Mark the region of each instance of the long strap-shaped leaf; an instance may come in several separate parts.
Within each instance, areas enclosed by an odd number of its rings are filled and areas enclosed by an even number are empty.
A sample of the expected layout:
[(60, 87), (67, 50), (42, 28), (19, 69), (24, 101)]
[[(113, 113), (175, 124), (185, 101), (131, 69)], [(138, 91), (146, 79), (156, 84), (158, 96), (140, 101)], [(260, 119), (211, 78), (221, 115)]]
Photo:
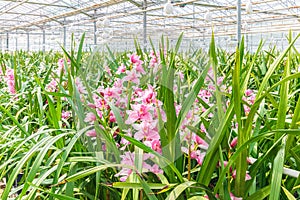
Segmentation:
[(174, 172), (177, 176), (179, 182), (183, 182), (183, 178), (182, 175), (174, 165), (174, 163), (169, 160), (158, 153), (151, 148), (147, 146), (143, 143), (133, 138), (120, 133), (121, 136), (136, 146), (144, 150), (145, 152), (150, 153), (154, 155), (158, 158), (158, 165), (163, 169), (166, 167), (170, 167)]
[(186, 116), (191, 107), (195, 101), (199, 93), (199, 92), (203, 85), (208, 72), (210, 66), (208, 65), (203, 71), (199, 78), (188, 95), (188, 97), (183, 101), (181, 110), (180, 111), (177, 118), (176, 125), (176, 132), (177, 132), (182, 122)]
[[(228, 109), (226, 111), (225, 115), (221, 114), (222, 110), (222, 106), (220, 96), (220, 94), (217, 88), (217, 100), (218, 118), (220, 123), (218, 129), (217, 127), (216, 133), (213, 137), (208, 149), (198, 176), (197, 178), (197, 182), (199, 182), (205, 185), (208, 185), (211, 179), (213, 173), (215, 169), (215, 168), (211, 166), (216, 166), (217, 163), (219, 158), (217, 152), (226, 132), (228, 124), (231, 122), (233, 115), (233, 104), (230, 104)], [(217, 65), (217, 60), (216, 56), (214, 38), (212, 34), (212, 36), (210, 48), (210, 59), (215, 75), (215, 79), (216, 81)]]
[(180, 196), (183, 191), (195, 184), (197, 183), (193, 181), (187, 181), (189, 182), (185, 182), (175, 187), (167, 197), (166, 200), (172, 200), (176, 199)]
[[(270, 199), (279, 199), (280, 193), (280, 189), (282, 177), (284, 161), (285, 153), (285, 145), (287, 138), (287, 136), (283, 138), (283, 139), (281, 147), (276, 156), (273, 163), (271, 187)], [(280, 91), (280, 99), (277, 117), (277, 129), (281, 129), (285, 128), (286, 112), (287, 112), (288, 104), (289, 82), (285, 82), (281, 84)], [(287, 77), (290, 73), (290, 67), (292, 60), (291, 55), (293, 54), (289, 50), (287, 62), (284, 68), (283, 78)], [(292, 36), (291, 30), (289, 33), (289, 42), (291, 42)], [(279, 135), (275, 135), (275, 140), (279, 139)]]
[[(275, 84), (266, 91), (260, 98), (256, 99), (256, 100), (250, 112), (251, 114), (252, 109), (257, 110), (261, 102), (267, 95), (270, 92), (284, 82), (300, 77), (300, 73), (295, 73), (297, 74), (293, 74), (283, 79)], [(226, 171), (230, 168), (228, 166), (231, 166), (231, 161), (235, 155), (239, 152), (239, 148), (231, 158), (229, 161), (227, 166), (222, 172), (219, 176), (219, 180), (223, 180), (222, 179), (225, 175)], [(215, 189), (215, 194), (220, 187), (222, 182), (218, 181), (216, 186)], [(257, 137), (253, 137), (244, 144), (241, 146), (243, 146), (250, 141)], [(207, 170), (209, 170), (209, 162), (207, 165)], [(208, 171), (204, 171), (204, 176), (205, 174), (205, 172), (208, 173)], [(230, 106), (227, 110), (227, 113), (230, 108)], [(204, 164), (203, 165), (201, 169), (203, 168)], [(207, 154), (206, 157), (208, 156)], [(223, 123), (220, 125), (222, 125)], [(209, 181), (208, 179), (207, 181)]]
[[(243, 38), (240, 44), (240, 49), (237, 48), (236, 54), (235, 65), (233, 72), (233, 78), (232, 82), (233, 86), (232, 96), (233, 96), (234, 109), (238, 125), (238, 147), (242, 145), (247, 139), (243, 133), (242, 130), (242, 120), (241, 122), (242, 114), (241, 110), (242, 96), (240, 84), (241, 74), (243, 59), (242, 55), (243, 55), (244, 38)], [(236, 165), (236, 176), (235, 189), (236, 195), (241, 196), (242, 196), (245, 189), (245, 177), (247, 165), (246, 159), (247, 155), (247, 150), (244, 150), (239, 156)]]
[(2, 200), (6, 200), (8, 198), (9, 194), (10, 191), (14, 182), (25, 163), (38, 151), (41, 147), (42, 146), (51, 138), (51, 136), (47, 136), (49, 137), (46, 137), (41, 140), (30, 149), (27, 153), (18, 163), (12, 172), (1, 197)]
[(45, 145), (39, 153), (35, 159), (35, 160), (32, 165), (31, 169), (28, 174), (26, 180), (26, 182), (23, 187), (22, 191), (20, 195), (20, 199), (23, 195), (25, 195), (30, 185), (28, 184), (31, 183), (33, 181), (40, 168), (40, 166), (46, 154), (54, 143), (58, 141), (59, 139), (68, 135), (72, 133), (63, 133), (49, 139)]
[(1, 105), (0, 106), (0, 110), (6, 114), (16, 125), (21, 131), (22, 132), (24, 136), (30, 136), (30, 132), (29, 134), (23, 127), (10, 112), (5, 108)]
[[(70, 153), (73, 148), (73, 147), (77, 141), (87, 130), (91, 128), (91, 126), (89, 126), (83, 129), (82, 129), (76, 133), (70, 141), (66, 148), (58, 165), (58, 167), (55, 175), (54, 176), (53, 181), (53, 185), (57, 184), (58, 182), (59, 177), (61, 173), (63, 167), (66, 161), (69, 156)], [(52, 188), (51, 192), (54, 193), (56, 188), (57, 187), (52, 187)], [(53, 199), (53, 197), (51, 197), (48, 199)]]

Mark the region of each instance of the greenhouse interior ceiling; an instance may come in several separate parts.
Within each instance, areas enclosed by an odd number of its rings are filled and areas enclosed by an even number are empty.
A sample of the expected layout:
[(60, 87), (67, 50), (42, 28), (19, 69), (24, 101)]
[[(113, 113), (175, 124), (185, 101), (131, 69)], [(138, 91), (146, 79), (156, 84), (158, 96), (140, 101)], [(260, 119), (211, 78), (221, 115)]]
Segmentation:
[[(149, 46), (149, 38), (154, 41), (158, 40), (162, 35), (167, 36), (171, 41), (176, 39), (183, 31), (184, 35), (184, 45), (205, 48), (208, 44), (213, 30), (215, 34), (217, 44), (226, 48), (231, 48), (236, 45), (238, 28), (239, 27), (249, 49), (255, 48), (261, 39), (265, 39), (267, 44), (272, 44), (282, 48), (287, 45), (286, 35), (290, 29), (295, 33), (300, 32), (300, 0), (249, 0), (245, 1), (235, 0), (174, 0), (170, 2), (157, 0), (46, 0), (42, 1), (34, 0), (0, 0), (0, 22), (1, 50), (42, 50), (59, 49), (70, 44), (72, 32), (77, 40), (85, 31), (86, 35), (85, 48), (93, 47), (108, 43), (115, 49), (130, 49), (133, 45), (133, 39), (137, 38), (145, 47)], [(240, 13), (240, 17), (238, 21), (238, 13)]]

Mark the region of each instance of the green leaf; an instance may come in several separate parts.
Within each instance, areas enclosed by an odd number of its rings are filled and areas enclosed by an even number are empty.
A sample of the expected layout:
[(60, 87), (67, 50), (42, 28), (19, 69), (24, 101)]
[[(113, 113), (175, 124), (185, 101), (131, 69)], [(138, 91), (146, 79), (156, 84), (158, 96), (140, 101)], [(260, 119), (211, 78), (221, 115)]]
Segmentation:
[(127, 130), (127, 126), (124, 122), (123, 118), (122, 118), (120, 113), (121, 113), (119, 109), (112, 104), (113, 103), (108, 102), (108, 103), (116, 118), (117, 123), (120, 129), (120, 131), (124, 131)]
[(64, 97), (71, 98), (71, 96), (65, 93), (53, 92), (48, 92), (44, 91), (43, 93), (47, 95), (49, 95), (57, 97)]
[(158, 200), (152, 190), (149, 186), (149, 184), (144, 181), (139, 175), (138, 178), (143, 188), (144, 192), (145, 192), (148, 199), (151, 200)]
[[(121, 182), (115, 182), (111, 185), (113, 186), (111, 187), (124, 189), (126, 188), (131, 189), (135, 188), (133, 189), (143, 189), (143, 185), (142, 187), (141, 183), (137, 183)], [(148, 185), (150, 189), (161, 190), (161, 189), (165, 189), (166, 187), (171, 188), (177, 185), (178, 184), (169, 184), (153, 183), (147, 183), (147, 185)]]
[(289, 200), (296, 200), (296, 199), (286, 188), (282, 187), (281, 187), (283, 190), (285, 194), (288, 199)]
[(27, 132), (23, 127), (10, 112), (10, 111), (6, 109), (1, 105), (0, 106), (0, 110), (6, 114), (16, 125), (21, 131), (25, 136), (29, 136), (31, 134)]
[(56, 194), (47, 190), (43, 190), (42, 188), (38, 188), (38, 190), (42, 191), (49, 194), (51, 196), (57, 198), (55, 199), (64, 200), (80, 200), (76, 198), (75, 198), (60, 194)]
[(29, 182), (30, 183), (33, 181), (37, 174), (42, 162), (45, 158), (45, 156), (49, 151), (53, 144), (59, 140), (60, 139), (72, 133), (63, 133), (49, 139), (45, 145), (46, 146), (43, 146), (41, 151), (39, 153), (32, 164), (31, 169), (27, 175), (26, 178), (26, 182), (23, 187), (21, 194), (20, 195), (19, 194), (20, 198), (24, 195), (25, 195), (28, 190), (29, 186)]
[(208, 199), (202, 196), (194, 196), (188, 199), (189, 200), (206, 200)]
[[(285, 146), (287, 138), (288, 137), (284, 137), (283, 140), (281, 149), (278, 152), (274, 160), (273, 165), (272, 176), (271, 187), (271, 191), (270, 198), (273, 199), (279, 199), (280, 195), (280, 189), (282, 177), (284, 163), (285, 153)], [(285, 128), (286, 115), (288, 107), (289, 82), (285, 82), (281, 84), (280, 91), (280, 99), (277, 117), (277, 126), (276, 124), (277, 129), (281, 129)], [(291, 51), (289, 51), (288, 56), (287, 63), (284, 68), (283, 78), (284, 78), (290, 75), (290, 67), (292, 60), (291, 55)], [(292, 38), (291, 30), (289, 34), (289, 36), (290, 43)], [(275, 136), (275, 140), (276, 140), (280, 137), (277, 133)]]
[[(280, 191), (282, 178), (285, 153), (285, 142), (287, 137), (286, 135), (283, 139), (281, 147), (276, 156), (273, 163), (272, 169), (271, 186), (270, 199), (279, 199), (280, 195)], [(278, 136), (278, 134), (275, 135)]]
[(247, 141), (239, 148), (238, 148), (228, 161), (227, 165), (224, 169), (219, 176), (219, 180), (216, 185), (214, 190), (215, 192), (215, 194), (220, 187), (221, 187), (222, 183), (222, 181), (232, 164), (236, 162), (236, 160), (238, 157), (238, 155), (252, 143), (256, 142), (262, 139), (265, 139), (269, 137), (274, 135), (275, 133), (279, 133), (284, 137), (286, 133), (292, 134), (296, 134), (300, 131), (291, 130), (287, 130), (283, 129), (284, 130), (279, 130), (263, 133), (254, 137), (251, 138)]
[(170, 200), (177, 199), (181, 194), (183, 192), (188, 188), (197, 183), (193, 181), (188, 181), (183, 183), (182, 183), (175, 187), (170, 193), (167, 197), (166, 200)]
[(180, 127), (182, 122), (186, 116), (191, 107), (195, 101), (199, 93), (199, 92), (203, 85), (208, 72), (210, 66), (208, 65), (204, 70), (200, 76), (192, 89), (187, 97), (182, 104), (182, 108), (181, 108), (176, 121), (176, 127), (175, 125), (176, 131), (177, 133), (179, 128)]
[(261, 189), (260, 189), (256, 192), (247, 198), (245, 199), (248, 200), (262, 200), (266, 198), (270, 193), (271, 188), (270, 185), (265, 187)]
[[(102, 165), (90, 168), (91, 169), (84, 170), (70, 176), (65, 179), (66, 182), (73, 182), (77, 180), (93, 174), (99, 171), (101, 171), (108, 168), (117, 167), (123, 167), (126, 165), (118, 164), (104, 164), (106, 165)], [(126, 166), (126, 168), (132, 168), (132, 166)]]
[[(236, 53), (235, 66), (233, 72), (233, 79), (232, 83), (233, 87), (232, 95), (233, 97), (234, 109), (238, 125), (238, 147), (240, 146), (248, 139), (246, 134), (243, 133), (242, 128), (243, 130), (243, 125), (241, 120), (242, 116), (241, 110), (242, 104), (241, 106), (242, 100), (242, 93), (240, 85), (241, 85), (240, 81), (241, 77), (241, 72), (243, 65), (243, 56), (244, 48), (243, 50), (244, 42), (244, 38), (242, 38), (242, 40), (240, 44), (240, 49), (237, 48)], [(236, 165), (236, 176), (235, 189), (236, 195), (241, 196), (245, 195), (244, 194), (245, 188), (245, 178), (247, 167), (247, 161), (246, 161), (248, 153), (246, 148), (240, 155), (238, 158)]]
[(300, 34), (299, 33), (296, 37), (289, 45), (276, 59), (272, 64), (265, 75), (259, 88), (257, 93), (257, 97), (261, 97), (260, 96), (265, 88), (270, 78), (276, 69), (283, 60), (286, 55), (290, 50), (296, 41), (300, 36)]
[(77, 57), (76, 62), (78, 66), (77, 70), (79, 70), (79, 66), (81, 65), (79, 65), (81, 62), (82, 56), (82, 52), (85, 36), (85, 32), (84, 32), (81, 37), (80, 42), (77, 53)]
[(161, 155), (157, 152), (155, 151), (151, 148), (147, 146), (143, 143), (133, 138), (123, 134), (119, 133), (122, 137), (130, 142), (134, 145), (142, 149), (146, 152), (148, 153), (152, 153), (154, 155), (158, 158), (158, 165), (164, 170), (165, 167), (169, 167), (174, 171), (177, 176), (178, 180), (181, 182), (183, 182), (183, 178), (182, 175), (174, 165), (174, 163), (169, 160)]
[(49, 136), (42, 139), (29, 150), (25, 155), (18, 163), (12, 172), (6, 184), (5, 188), (1, 197), (1, 199), (5, 200), (8, 198), (9, 194), (10, 191), (18, 175), (21, 171), (22, 168), (25, 164), (27, 162), (34, 156), (36, 152), (38, 152), (43, 145), (50, 139), (53, 137)]
[[(52, 185), (56, 185), (58, 182), (59, 177), (67, 159), (68, 158), (70, 153), (74, 146), (77, 141), (81, 136), (83, 134), (92, 127), (90, 126), (89, 126), (82, 129), (75, 134), (72, 138), (69, 143), (66, 147), (63, 153), (62, 157), (59, 162), (58, 165), (57, 170), (54, 176)], [(54, 193), (55, 191), (55, 187), (52, 187), (52, 192)]]

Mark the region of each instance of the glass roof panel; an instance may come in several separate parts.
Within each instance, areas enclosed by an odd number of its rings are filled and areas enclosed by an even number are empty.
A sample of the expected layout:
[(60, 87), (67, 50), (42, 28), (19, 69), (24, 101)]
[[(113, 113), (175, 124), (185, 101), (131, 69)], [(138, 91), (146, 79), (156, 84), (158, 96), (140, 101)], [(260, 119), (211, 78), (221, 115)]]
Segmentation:
[[(47, 38), (49, 36), (63, 37), (65, 31), (68, 36), (72, 31), (80, 36), (84, 31), (91, 44), (96, 44), (108, 38), (110, 42), (122, 40), (131, 40), (135, 37), (142, 39), (144, 31), (144, 27), (143, 23), (145, 10), (146, 12), (146, 37), (159, 38), (162, 34), (176, 38), (181, 32), (185, 32), (186, 37), (193, 38), (209, 38), (213, 28), (217, 37), (234, 38), (237, 31), (237, 21), (236, 0), (173, 0), (174, 12), (170, 15), (166, 15), (163, 10), (166, 0), (46, 0), (42, 1), (36, 0), (0, 0), (0, 36), (4, 39), (9, 34), (14, 34), (24, 32), (33, 35), (38, 35), (46, 31)], [(242, 33), (251, 36), (256, 37), (260, 34), (287, 33), (290, 28), (296, 31), (300, 31), (300, 0), (252, 0), (253, 13), (246, 13), (246, 5), (248, 0), (242, 2)], [(209, 11), (213, 20), (209, 21), (205, 21), (205, 14)], [(108, 24), (102, 25), (105, 20)]]

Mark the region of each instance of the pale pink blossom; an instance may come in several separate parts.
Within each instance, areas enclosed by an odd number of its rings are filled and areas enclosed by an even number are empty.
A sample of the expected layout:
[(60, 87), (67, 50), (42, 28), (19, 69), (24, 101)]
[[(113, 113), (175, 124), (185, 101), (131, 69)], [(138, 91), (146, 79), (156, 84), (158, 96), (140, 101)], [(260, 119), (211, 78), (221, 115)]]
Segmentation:
[[(162, 107), (159, 107), (156, 109), (154, 109), (153, 118), (155, 119), (159, 118), (158, 117), (158, 108), (161, 116), (162, 121), (165, 122), (166, 122), (167, 119), (165, 111), (162, 109), (160, 108)], [(162, 106), (160, 105), (161, 103), (161, 102), (157, 100), (155, 101), (159, 103), (156, 103), (159, 105), (157, 106)]]
[(202, 149), (208, 149), (209, 146), (207, 142), (197, 135), (195, 134), (192, 135), (192, 140), (196, 142)]
[(101, 109), (97, 108), (96, 107), (96, 112), (98, 117), (101, 118), (103, 117), (103, 113)]
[(143, 95), (142, 98), (142, 102), (146, 104), (154, 103), (156, 99), (156, 93), (154, 92), (154, 88), (150, 85), (148, 85), (148, 89), (145, 90)]
[(134, 134), (134, 138), (138, 140), (158, 140), (160, 139), (157, 128), (156, 127), (156, 122), (152, 123), (154, 122), (151, 123), (147, 121), (143, 121), (139, 124), (132, 124), (132, 127), (138, 131)]
[(122, 79), (120, 79), (118, 78), (114, 83), (113, 87), (112, 88), (113, 91), (118, 94), (121, 94), (123, 90), (123, 83)]
[(64, 111), (63, 109), (61, 116), (63, 119), (67, 119), (71, 116), (71, 112), (69, 111)]
[(152, 116), (149, 111), (150, 111), (150, 107), (146, 105), (140, 104), (136, 104), (138, 105), (132, 105), (132, 109), (134, 110), (127, 110), (126, 112), (128, 115), (128, 117), (126, 121), (124, 122), (127, 124), (131, 124), (137, 121), (137, 120), (146, 121), (150, 121), (152, 120)]
[(253, 94), (249, 97), (249, 102), (252, 106), (253, 105), (256, 98), (256, 96), (257, 95)]
[(7, 84), (8, 90), (11, 94), (16, 94), (15, 85), (15, 83), (14, 70), (9, 68), (9, 69), (6, 70), (6, 73), (4, 79), (5, 80)]
[(246, 116), (250, 113), (251, 109), (249, 106), (245, 105), (243, 105), (245, 114), (246, 114)]
[(122, 63), (118, 68), (117, 72), (116, 73), (116, 74), (120, 74), (125, 73), (126, 69), (126, 66)]
[(130, 81), (136, 84), (139, 84), (139, 77), (135, 71), (133, 70), (131, 71), (127, 70), (126, 73), (126, 75), (123, 80), (126, 81)]
[(205, 79), (206, 82), (209, 82), (213, 80), (214, 74), (212, 67), (210, 67), (208, 71), (207, 75)]
[[(120, 177), (120, 181), (124, 182), (125, 181), (127, 180), (128, 176), (132, 173), (132, 169), (127, 168), (126, 166), (130, 166), (134, 167), (135, 166), (134, 164), (135, 154), (127, 151), (128, 152), (124, 152), (124, 154), (120, 156), (121, 158), (121, 164), (125, 165), (124, 166), (119, 172), (120, 173), (115, 174), (115, 177)], [(153, 158), (153, 155), (144, 153), (143, 156), (142, 172), (147, 172), (151, 171), (154, 173), (163, 173), (163, 171), (159, 169), (159, 167), (155, 164), (151, 165), (147, 163), (147, 160)]]
[[(228, 161), (223, 161), (224, 168), (225, 167), (228, 165)], [(220, 160), (217, 164), (217, 167), (221, 167), (221, 163)], [(230, 168), (230, 172), (232, 170), (231, 166)]]
[(207, 131), (203, 123), (200, 125), (200, 128), (201, 132), (206, 133), (207, 133)]
[[(246, 182), (247, 180), (251, 180), (251, 176), (247, 173), (246, 174), (245, 178)], [(236, 170), (234, 170), (232, 174), (232, 176), (235, 180), (236, 176)]]
[(87, 112), (85, 119), (84, 120), (85, 122), (93, 124), (96, 120), (96, 116), (93, 112), (89, 112), (88, 114)]
[(182, 80), (184, 79), (184, 75), (180, 70), (178, 73), (179, 78)]
[(136, 54), (131, 54), (130, 56), (129, 54), (130, 62), (133, 64), (140, 64), (143, 62), (139, 59), (141, 58)]
[(135, 66), (136, 73), (137, 72), (141, 74), (145, 74), (146, 73), (145, 70), (144, 70), (142, 65), (140, 64), (139, 64)]
[(175, 105), (176, 116), (177, 114), (177, 117), (182, 107), (179, 103), (178, 105)]
[(108, 73), (108, 75), (112, 76), (111, 70), (108, 66), (104, 66), (104, 70)]
[(64, 67), (64, 60), (65, 59), (61, 58), (59, 59), (57, 65), (58, 63), (58, 69), (57, 74), (59, 75), (63, 74), (65, 70)]
[(217, 90), (216, 89), (214, 84), (210, 84), (207, 86), (209, 90), (213, 91)]
[(251, 96), (253, 93), (254, 92), (250, 89), (247, 89), (245, 92), (246, 97), (247, 96)]
[(13, 80), (8, 80), (7, 83), (8, 89), (11, 94), (16, 94), (15, 85), (15, 81)]
[(96, 131), (95, 129), (91, 129), (93, 130), (89, 130), (86, 132), (86, 136), (91, 137), (96, 137), (97, 136)]
[(75, 84), (77, 87), (79, 93), (82, 94), (86, 94), (87, 92), (84, 86), (79, 77), (76, 77), (75, 80)]
[(96, 105), (92, 103), (88, 103), (87, 106), (93, 109), (97, 108), (96, 107)]
[(6, 72), (5, 79), (8, 80), (14, 80), (15, 79), (14, 76), (14, 70), (9, 68), (9, 69), (6, 70)]
[(230, 192), (230, 196), (231, 200), (242, 200), (244, 198), (234, 196), (234, 194)]
[[(131, 143), (129, 141), (122, 137), (120, 141), (120, 144), (125, 145), (120, 149), (123, 150)], [(125, 130), (123, 131), (127, 133), (124, 135), (131, 137), (132, 137), (132, 133), (130, 129)]]
[[(194, 149), (194, 145), (193, 145), (190, 147), (191, 149), (190, 155), (191, 159), (195, 159), (199, 165), (202, 165), (203, 163), (204, 158), (206, 154), (205, 152), (201, 152), (200, 150), (196, 150)], [(189, 151), (187, 147), (181, 147), (181, 151), (186, 154), (188, 155), (189, 153)]]
[(238, 138), (237, 137), (233, 138), (233, 139), (230, 144), (231, 149), (232, 148), (235, 148), (237, 144)]
[(45, 91), (51, 92), (55, 92), (57, 89), (58, 85), (56, 80), (54, 79), (52, 79), (50, 83), (47, 84), (45, 89), (47, 90)]
[(155, 151), (159, 153), (162, 153), (161, 145), (159, 140), (152, 140), (151, 144), (151, 148)]
[(222, 76), (223, 77), (218, 77), (217, 80), (217, 85), (220, 86), (221, 86), (222, 82), (223, 84), (224, 77)]
[[(96, 108), (103, 110), (105, 109), (109, 109), (109, 105), (108, 105), (106, 100), (95, 94), (93, 94), (94, 106), (95, 104)], [(103, 93), (102, 94), (103, 96)]]
[[(125, 154), (120, 156), (122, 160), (121, 159), (121, 164), (129, 166), (134, 166), (134, 153), (129, 152), (125, 152), (123, 153)], [(116, 175), (115, 173), (115, 177), (120, 177), (120, 181), (124, 182), (132, 172), (132, 169), (129, 169), (125, 167), (123, 167)]]
[(154, 67), (158, 64), (158, 60), (156, 55), (155, 55), (154, 51), (151, 51), (150, 53), (150, 57), (151, 59), (150, 60), (149, 67), (153, 68)]
[(113, 112), (111, 111), (110, 110), (109, 117), (109, 122), (113, 123), (116, 122), (116, 118)]
[(160, 167), (156, 164), (155, 164), (151, 167), (150, 171), (155, 174), (163, 174), (163, 170), (159, 168)]
[(105, 93), (103, 94), (105, 98), (109, 97), (118, 98), (119, 97), (115, 90), (114, 90), (111, 88), (106, 88), (106, 90), (105, 88), (103, 92)]
[(212, 96), (212, 95), (210, 91), (203, 89), (202, 88), (199, 92), (198, 96), (204, 101), (204, 102), (209, 103), (210, 96), (211, 98)]
[(203, 152), (199, 154), (196, 159), (198, 164), (201, 166), (203, 163), (204, 158), (206, 154), (207, 153)]

